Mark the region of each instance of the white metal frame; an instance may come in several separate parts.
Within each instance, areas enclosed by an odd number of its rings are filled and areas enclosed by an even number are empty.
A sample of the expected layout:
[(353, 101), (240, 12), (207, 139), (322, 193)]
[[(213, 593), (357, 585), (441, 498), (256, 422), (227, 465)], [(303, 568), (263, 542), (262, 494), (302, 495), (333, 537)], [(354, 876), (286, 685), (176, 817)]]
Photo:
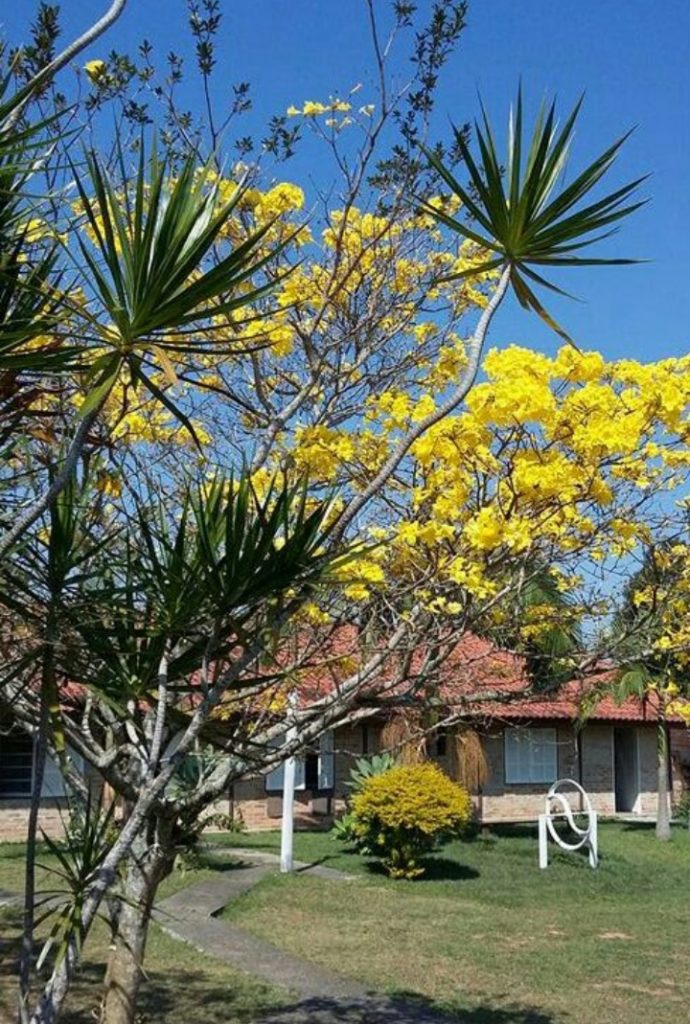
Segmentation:
[[(571, 779), (560, 779), (551, 786), (545, 799), (545, 813), (539, 816), (539, 868), (545, 870), (548, 866), (548, 842), (550, 837), (561, 849), (574, 852), (586, 846), (588, 852), (590, 866), (595, 870), (598, 866), (598, 819), (597, 812), (593, 810), (588, 794), (579, 783)], [(563, 786), (574, 787), (581, 795), (584, 810), (573, 812), (567, 794), (560, 791)], [(554, 818), (565, 819), (576, 838), (573, 842), (568, 842), (559, 835), (554, 826)], [(583, 829), (575, 822), (574, 813), (579, 815), (586, 814), (587, 824)], [(560, 811), (554, 811), (554, 805), (562, 807)]]

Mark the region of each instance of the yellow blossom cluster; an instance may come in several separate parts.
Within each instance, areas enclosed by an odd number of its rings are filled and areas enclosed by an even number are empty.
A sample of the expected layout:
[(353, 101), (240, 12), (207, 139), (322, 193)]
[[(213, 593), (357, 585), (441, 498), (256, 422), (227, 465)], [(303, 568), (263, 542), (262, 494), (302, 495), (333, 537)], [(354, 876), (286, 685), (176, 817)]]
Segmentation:
[(337, 98), (330, 98), (327, 103), (316, 101), (304, 101), (302, 108), (292, 105), (288, 107), (286, 112), (288, 117), (302, 116), (309, 117), (313, 117), (335, 113), (346, 113), (352, 110), (350, 102)]
[[(580, 554), (598, 560), (627, 553), (649, 538), (645, 509), (648, 498), (662, 491), (676, 492), (689, 471), (690, 358), (665, 360), (655, 364), (606, 363), (599, 353), (581, 353), (569, 346), (552, 358), (517, 346), (488, 352), (484, 365), (486, 377), (469, 395), (463, 410), (439, 422), (412, 444), (410, 469), (415, 480), (409, 517), (395, 526), (386, 543), (385, 570), (397, 577), (432, 560), (438, 578), (481, 597), (492, 594), (503, 560), (547, 552), (551, 561)], [(294, 436), (293, 457), (317, 481), (349, 480), (359, 486), (376, 472), (398, 437), (435, 408), (439, 393), (395, 390), (380, 393), (369, 405), (365, 423), (367, 436), (379, 441), (366, 459), (362, 427), (302, 429)]]

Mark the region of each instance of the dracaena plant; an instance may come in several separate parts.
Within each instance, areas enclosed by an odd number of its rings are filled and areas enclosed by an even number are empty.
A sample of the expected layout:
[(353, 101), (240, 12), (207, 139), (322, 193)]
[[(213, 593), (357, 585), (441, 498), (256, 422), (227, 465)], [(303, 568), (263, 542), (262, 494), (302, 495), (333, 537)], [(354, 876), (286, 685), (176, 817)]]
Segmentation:
[(490, 271), (501, 271), (523, 308), (534, 311), (557, 333), (570, 342), (570, 337), (545, 308), (533, 289), (533, 284), (563, 295), (569, 294), (542, 275), (545, 267), (565, 268), (635, 263), (630, 259), (582, 255), (583, 251), (616, 232), (618, 223), (646, 201), (632, 197), (645, 177), (641, 177), (599, 197), (594, 195), (595, 189), (610, 170), (630, 132), (617, 139), (593, 161), (566, 183), (564, 178), (582, 99), (576, 104), (561, 126), (557, 122), (555, 103), (541, 107), (529, 138), (525, 131), (521, 90), (511, 111), (505, 160), (500, 159), (493, 129), (483, 105), (481, 121), (475, 121), (474, 132), (478, 154), (474, 154), (462, 131), (454, 129), (455, 143), (469, 175), (469, 185), (462, 185), (437, 153), (425, 150), (430, 163), (452, 194), (459, 199), (471, 221), (465, 222), (425, 202), (424, 210), (462, 238), (475, 242), (485, 256), (472, 267), (447, 276), (446, 280), (467, 278)]
[(240, 184), (228, 201), (221, 200), (212, 163), (200, 167), (195, 157), (189, 157), (174, 175), (154, 142), (148, 158), (142, 141), (137, 171), (133, 179), (128, 178), (121, 155), (121, 174), (113, 179), (94, 152), (85, 154), (86, 173), (73, 172), (90, 242), (76, 234), (77, 245), (93, 284), (94, 300), (83, 312), (96, 337), (100, 356), (92, 366), (92, 382), (83, 409), (85, 413), (98, 406), (126, 367), (134, 385), (141, 383), (192, 431), (188, 421), (153, 380), (150, 370), (155, 365), (174, 381), (172, 358), (184, 359), (196, 355), (223, 355), (238, 349), (221, 338), (227, 330), (227, 317), (261, 298), (272, 286), (254, 283), (256, 274), (275, 256), (278, 248), (265, 252), (260, 245), (271, 225), (267, 223), (236, 246), (229, 246), (225, 231), (244, 194)]
[[(6, 98), (8, 80), (7, 75), (0, 83), (0, 373), (3, 378), (3, 393), (8, 396), (0, 406), (0, 429), (6, 431), (17, 424), (25, 393), (42, 375), (72, 371), (77, 364), (80, 347), (77, 343), (58, 344), (53, 334), (64, 316), (59, 289), (61, 282), (56, 238), (42, 218), (40, 189), (36, 183), (37, 173), (43, 167), (58, 134), (51, 118), (28, 124), (10, 124), (11, 113), (17, 108), (17, 97)], [(52, 140), (48, 139), (48, 129), (52, 132)]]
[[(304, 481), (277, 481), (265, 496), (256, 495), (248, 472), (236, 478), (216, 478), (184, 493), (176, 514), (164, 503), (130, 508), (129, 525), (118, 533), (93, 514), (87, 481), (71, 482), (54, 505), (48, 537), (15, 557), (17, 571), (6, 573), (0, 599), (18, 628), (41, 634), (49, 606), (59, 600), (57, 631), (50, 638), (52, 681), (79, 683), (88, 705), (78, 717), (56, 702), (57, 727), (51, 728), (49, 746), (55, 754), (61, 725), (70, 748), (104, 771), (118, 793), (137, 806), (144, 822), (168, 812), (172, 825), (176, 819), (173, 752), (179, 760), (196, 749), (193, 718), (201, 697), (218, 704), (227, 694), (243, 695), (256, 684), (256, 660), (272, 646), (285, 618), (282, 613), (326, 580), (338, 548), (332, 543), (334, 511), (330, 502), (309, 500)], [(68, 900), (44, 955), (56, 971), (77, 955), (101, 897), (91, 900), (95, 878), (90, 857), (73, 865), (67, 850), (59, 862), (73, 899)], [(10, 686), (27, 722), (37, 720), (46, 702), (36, 688), (16, 685), (20, 673), (33, 679), (34, 669), (23, 659), (13, 667), (6, 664), (0, 685)], [(92, 836), (100, 857), (112, 855), (101, 829)], [(31, 956), (24, 957), (24, 995), (28, 997)], [(244, 652), (253, 654), (241, 675), (232, 672)], [(32, 949), (33, 917), (27, 914), (26, 949)], [(265, 689), (274, 680), (259, 673)], [(127, 850), (111, 857), (119, 865)]]
[(246, 473), (237, 479), (219, 477), (186, 492), (174, 520), (164, 506), (140, 507), (134, 519), (132, 532), (109, 550), (100, 549), (103, 558), (85, 599), (76, 606), (72, 626), (88, 655), (85, 665), (72, 660), (63, 669), (101, 693), (113, 707), (125, 715), (128, 700), (146, 700), (159, 684), (161, 660), (165, 660), (167, 676), (185, 690), (185, 679), (199, 669), (205, 656), (219, 659), (260, 629), (272, 630), (290, 593), (323, 581), (334, 558), (332, 505), (328, 502), (309, 503), (304, 481), (278, 483), (263, 497), (257, 496)]
[(228, 202), (220, 198), (210, 164), (200, 168), (191, 156), (174, 175), (154, 144), (148, 157), (143, 144), (134, 177), (128, 176), (122, 159), (119, 177), (113, 178), (94, 153), (86, 153), (84, 166), (73, 173), (88, 239), (76, 233), (77, 261), (87, 283), (87, 301), (78, 305), (63, 296), (69, 315), (85, 324), (78, 331), (78, 358), (86, 393), (73, 439), (51, 484), (20, 515), (0, 539), (1, 558), (50, 505), (72, 475), (89, 433), (115, 384), (126, 377), (133, 387), (143, 387), (195, 436), (191, 421), (154, 377), (160, 369), (172, 384), (175, 380), (174, 359), (189, 360), (196, 356), (219, 356), (235, 350), (222, 339), (230, 314), (254, 304), (274, 286), (255, 281), (257, 273), (275, 256), (280, 246), (267, 247), (264, 241), (270, 222), (235, 246), (229, 242), (226, 229), (243, 195), (240, 186)]

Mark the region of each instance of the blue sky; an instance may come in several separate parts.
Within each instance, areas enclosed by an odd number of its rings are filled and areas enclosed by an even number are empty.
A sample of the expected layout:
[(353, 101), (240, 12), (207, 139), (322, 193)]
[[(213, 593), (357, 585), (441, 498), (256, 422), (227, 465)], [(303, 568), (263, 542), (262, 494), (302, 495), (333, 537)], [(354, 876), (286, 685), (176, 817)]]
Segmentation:
[[(583, 347), (600, 349), (609, 358), (632, 357), (646, 360), (684, 353), (690, 346), (690, 141), (685, 110), (690, 92), (690, 4), (685, 0), (665, 0), (657, 5), (644, 0), (470, 0), (468, 28), (442, 79), (434, 128), (438, 138), (447, 134), (448, 116), (460, 123), (476, 115), (479, 88), (495, 122), (503, 123), (520, 77), (532, 109), (545, 93), (556, 94), (563, 112), (586, 90), (586, 100), (573, 156), (574, 168), (632, 125), (638, 126), (623, 153), (611, 185), (651, 171), (645, 191), (652, 201), (624, 225), (612, 249), (622, 255), (648, 258), (651, 262), (635, 267), (585, 269), (562, 276), (563, 283), (586, 301), (582, 303), (554, 300), (550, 307)], [(353, 0), (226, 0), (216, 84), (249, 80), (255, 105), (242, 130), (259, 136), (269, 116), (293, 103), (345, 93), (356, 83), (362, 81), (361, 100), (366, 103), (372, 63), (362, 2)], [(131, 0), (122, 20), (82, 60), (100, 56), (107, 50), (132, 48), (144, 35), (151, 40), (159, 57), (180, 44), (184, 22), (184, 0)], [(518, 342), (551, 351), (554, 339), (536, 320), (511, 305), (502, 310), (492, 331), (492, 343)], [(333, 172), (309, 144), (280, 174), (309, 188), (309, 179), (326, 187)], [(32, 0), (3, 5), (0, 21), (11, 44), (20, 41), (36, 7)], [(84, 27), (86, 8), (101, 12), (107, 2), (62, 0), (65, 33)], [(385, 13), (386, 0), (377, 0)]]

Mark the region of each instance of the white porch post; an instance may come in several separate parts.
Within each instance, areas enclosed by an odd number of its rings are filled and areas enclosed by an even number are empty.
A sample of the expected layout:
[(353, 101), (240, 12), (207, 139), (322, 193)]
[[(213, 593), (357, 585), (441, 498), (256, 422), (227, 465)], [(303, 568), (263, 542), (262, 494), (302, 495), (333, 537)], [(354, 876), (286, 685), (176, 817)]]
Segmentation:
[(548, 867), (548, 849), (547, 820), (545, 814), (541, 814), (538, 819), (539, 853), (539, 868), (543, 870)]
[[(289, 873), (293, 871), (294, 800), (295, 783), (296, 759), (293, 753), (284, 763), (281, 829), (281, 840), (280, 869), (281, 873)], [(290, 724), (286, 734), (286, 745), (292, 743), (297, 735), (296, 725)], [(289, 713), (290, 720), (298, 699), (297, 694), (293, 691), (289, 698)]]

